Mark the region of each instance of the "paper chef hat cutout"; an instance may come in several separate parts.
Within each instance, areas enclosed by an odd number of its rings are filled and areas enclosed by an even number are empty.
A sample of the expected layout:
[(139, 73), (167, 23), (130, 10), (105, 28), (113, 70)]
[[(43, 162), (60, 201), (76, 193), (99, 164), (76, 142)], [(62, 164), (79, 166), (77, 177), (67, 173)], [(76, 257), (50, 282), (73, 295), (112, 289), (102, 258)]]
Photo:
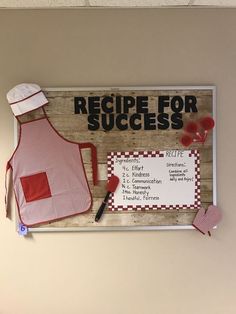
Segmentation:
[(48, 101), (41, 89), (37, 84), (25, 83), (23, 83), (16, 86), (10, 90), (7, 94), (7, 99), (15, 116), (19, 116), (36, 109), (39, 108), (48, 103)]

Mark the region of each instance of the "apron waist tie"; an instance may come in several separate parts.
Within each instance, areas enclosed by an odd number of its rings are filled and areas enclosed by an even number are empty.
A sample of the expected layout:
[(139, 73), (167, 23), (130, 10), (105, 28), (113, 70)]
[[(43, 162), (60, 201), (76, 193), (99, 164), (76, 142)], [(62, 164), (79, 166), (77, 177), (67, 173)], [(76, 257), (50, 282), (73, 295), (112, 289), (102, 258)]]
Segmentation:
[(7, 178), (8, 170), (11, 169), (11, 166), (9, 162), (7, 162), (5, 174), (5, 206), (6, 212), (6, 216), (7, 218), (9, 213), (8, 212), (8, 189)]
[(90, 148), (91, 152), (92, 170), (93, 180), (93, 184), (96, 185), (98, 184), (98, 169), (97, 154), (97, 150), (94, 144), (87, 142), (88, 143), (83, 143), (79, 144), (80, 149), (86, 148)]

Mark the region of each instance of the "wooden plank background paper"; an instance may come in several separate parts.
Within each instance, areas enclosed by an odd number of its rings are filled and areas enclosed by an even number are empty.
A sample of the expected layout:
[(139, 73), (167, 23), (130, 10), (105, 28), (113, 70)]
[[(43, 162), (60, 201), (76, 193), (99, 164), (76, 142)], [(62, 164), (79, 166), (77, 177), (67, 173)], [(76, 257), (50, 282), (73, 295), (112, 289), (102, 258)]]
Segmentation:
[[(139, 151), (180, 150), (187, 149), (200, 151), (200, 191), (201, 205), (206, 208), (215, 201), (215, 197), (213, 153), (213, 137), (214, 132), (210, 131), (205, 144), (195, 143), (184, 149), (180, 142), (181, 136), (184, 132), (184, 127), (188, 121), (197, 121), (200, 117), (213, 116), (214, 109), (215, 91), (214, 87), (154, 87), (148, 88), (137, 87), (133, 88), (124, 88), (44, 89), (45, 94), (49, 101), (45, 108), (50, 121), (60, 134), (67, 139), (81, 143), (86, 142), (92, 142), (97, 148), (98, 160), (99, 182), (98, 186), (93, 186), (92, 177), (91, 156), (89, 150), (83, 149), (82, 153), (85, 167), (93, 199), (92, 211), (45, 225), (37, 226), (35, 230), (67, 230), (71, 229), (80, 230), (145, 229), (166, 226), (171, 227), (182, 227), (191, 225), (197, 210), (196, 208), (184, 209), (169, 209), (161, 208), (157, 210), (137, 211), (110, 211), (106, 210), (99, 222), (94, 221), (95, 215), (106, 194), (107, 170), (107, 155), (111, 152), (128, 152)], [(190, 110), (185, 111), (185, 102), (187, 96), (196, 97), (196, 103), (197, 113)], [(109, 119), (111, 115), (114, 120), (114, 125), (110, 130), (106, 130), (102, 124), (102, 119)], [(43, 114), (41, 109), (23, 116), (24, 121), (34, 118)], [(103, 98), (114, 99), (105, 107), (109, 112), (102, 111), (101, 102)], [(117, 127), (116, 121), (117, 115), (125, 114), (124, 119)], [(140, 114), (135, 121), (136, 127), (132, 128), (132, 115), (136, 114)], [(159, 110), (157, 104), (160, 96), (164, 96), (162, 106)], [(175, 96), (179, 96), (174, 108), (171, 105), (171, 101)], [(181, 115), (181, 119), (172, 116), (176, 111)], [(125, 111), (123, 105), (123, 98), (127, 96)], [(89, 109), (88, 98), (92, 99), (93, 103)], [(165, 113), (164, 117), (157, 117), (161, 112)], [(148, 117), (145, 112), (154, 114)], [(183, 101), (183, 109), (181, 104), (180, 97)], [(182, 119), (183, 125), (180, 129), (180, 124)], [(120, 126), (125, 129), (120, 131)], [(75, 107), (75, 103), (80, 106)]]

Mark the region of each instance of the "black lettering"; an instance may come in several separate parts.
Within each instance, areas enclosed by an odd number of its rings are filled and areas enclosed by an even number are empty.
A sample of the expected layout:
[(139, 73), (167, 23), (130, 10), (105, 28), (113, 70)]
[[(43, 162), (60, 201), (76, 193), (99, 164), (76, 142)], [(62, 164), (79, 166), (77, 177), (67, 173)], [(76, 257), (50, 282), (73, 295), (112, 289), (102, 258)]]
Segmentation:
[(196, 105), (197, 104), (197, 100), (195, 96), (188, 95), (190, 96), (185, 96), (185, 112), (198, 112)]
[(182, 97), (178, 96), (174, 96), (171, 100), (171, 108), (173, 112), (181, 112), (183, 110), (184, 104)]
[(144, 130), (156, 130), (156, 114), (154, 113), (146, 113), (148, 114), (144, 114)]
[(84, 97), (74, 97), (74, 112), (75, 114), (79, 114), (81, 113), (83, 114), (87, 114), (86, 103), (86, 101)]
[(88, 115), (88, 130), (94, 131), (99, 129), (99, 115)]
[(172, 129), (182, 129), (183, 127), (182, 114), (180, 113), (174, 113), (173, 115), (172, 113), (171, 119), (172, 123), (171, 124)]
[(112, 129), (113, 129), (114, 125), (114, 114), (101, 114), (102, 122), (102, 126), (104, 130), (109, 131)]
[(125, 113), (129, 113), (129, 109), (135, 106), (135, 101), (134, 97), (130, 96), (124, 96), (124, 108), (123, 112)]
[(121, 107), (121, 96), (117, 96), (116, 99), (116, 113), (121, 113), (122, 112)]
[(148, 96), (137, 96), (136, 100), (137, 102), (137, 111), (135, 112), (140, 113), (148, 113)]
[(159, 114), (157, 117), (158, 123), (158, 129), (164, 130), (169, 128), (169, 115), (166, 113), (161, 113), (163, 114)]
[(164, 108), (169, 106), (169, 98), (171, 97), (167, 96), (159, 96), (158, 101), (158, 113), (164, 113)]
[[(128, 115), (126, 114), (119, 114), (116, 118), (116, 125), (119, 130), (127, 130), (128, 126), (127, 123)], [(122, 120), (126, 120), (126, 123), (124, 124), (121, 123)]]
[(113, 113), (113, 105), (110, 104), (113, 104), (113, 97), (107, 96), (108, 97), (104, 97), (102, 100), (101, 105), (103, 112), (108, 113)]
[(99, 114), (100, 112), (100, 105), (99, 103), (100, 97), (96, 96), (90, 96), (92, 97), (88, 97), (88, 103), (89, 113), (92, 114)]
[(138, 113), (131, 115), (130, 120), (130, 125), (131, 129), (136, 130), (140, 130), (142, 126), (141, 123), (135, 123), (135, 120), (140, 120), (141, 122), (141, 114), (136, 114)]

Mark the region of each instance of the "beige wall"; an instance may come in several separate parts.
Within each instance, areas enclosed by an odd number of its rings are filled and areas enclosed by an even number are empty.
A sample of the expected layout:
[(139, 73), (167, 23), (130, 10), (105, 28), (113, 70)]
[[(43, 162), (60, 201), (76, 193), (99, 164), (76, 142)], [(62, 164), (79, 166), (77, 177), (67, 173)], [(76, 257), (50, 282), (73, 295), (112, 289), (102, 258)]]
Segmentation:
[[(0, 314), (7, 314), (109, 314), (236, 314), (236, 272), (236, 252), (235, 248), (236, 228), (235, 188), (236, 183), (235, 162), (236, 153), (234, 124), (236, 111), (235, 89), (236, 85), (236, 10), (165, 9), (161, 10), (38, 10), (0, 11), (0, 201)], [(43, 86), (176, 85), (194, 85), (213, 84), (217, 86), (217, 147), (218, 203), (223, 211), (224, 219), (211, 238), (205, 237), (195, 231), (143, 232), (121, 232), (34, 234), (28, 238), (21, 238), (15, 231), (14, 221), (5, 219), (4, 204), (4, 176), (5, 164), (13, 149), (13, 118), (5, 98), (6, 91), (20, 82), (35, 82)]]

